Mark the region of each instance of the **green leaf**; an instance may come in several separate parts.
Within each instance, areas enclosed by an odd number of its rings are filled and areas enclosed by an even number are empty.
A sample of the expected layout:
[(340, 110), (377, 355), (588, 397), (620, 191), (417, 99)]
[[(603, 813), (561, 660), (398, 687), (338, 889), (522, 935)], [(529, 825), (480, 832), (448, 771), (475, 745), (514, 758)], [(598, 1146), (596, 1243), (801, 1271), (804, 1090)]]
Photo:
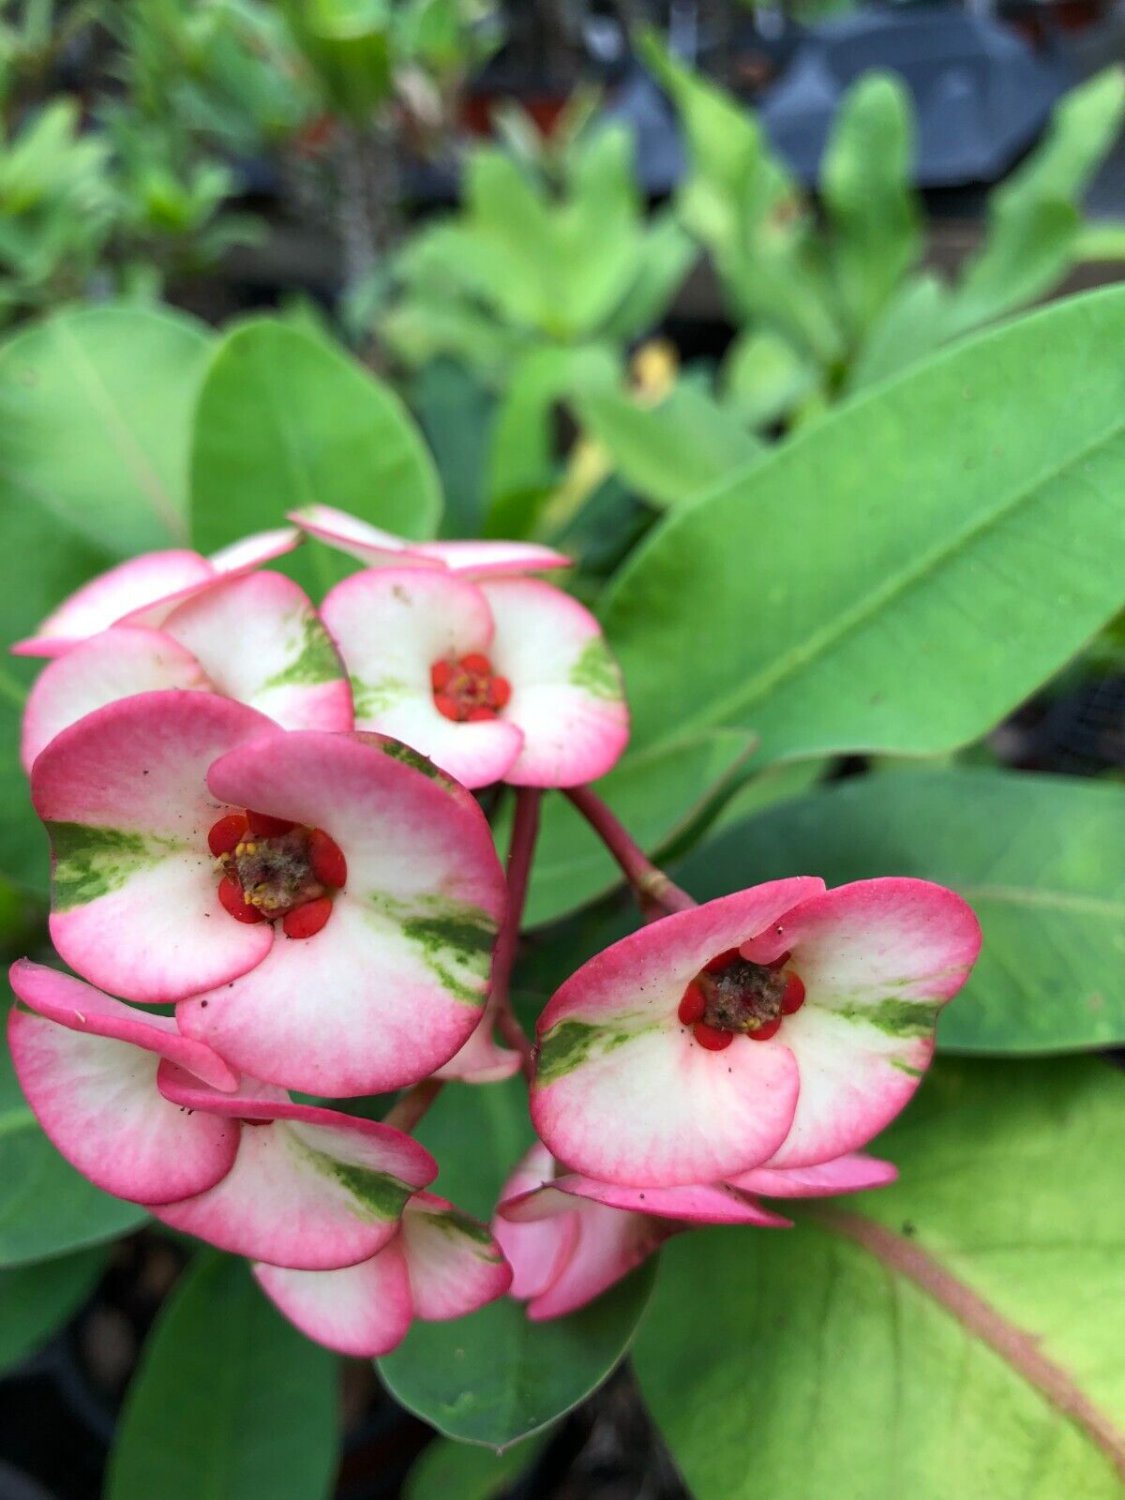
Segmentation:
[(913, 191), (914, 121), (910, 97), (901, 81), (891, 74), (867, 73), (846, 92), (827, 144), (821, 170), (821, 191), (829, 223), (834, 232), (831, 242), (833, 267), (837, 288), (854, 331), (867, 328), (923, 250), (919, 205)]
[(1125, 1089), (1120, 1073), (1096, 1060), (946, 1065), (937, 1070), (901, 1123), (877, 1146), (898, 1164), (902, 1180), (888, 1189), (798, 1209), (795, 1231), (713, 1230), (684, 1236), (666, 1249), (656, 1294), (635, 1351), (635, 1367), (649, 1405), (696, 1500), (948, 1500), (952, 1496), (1021, 1500), (1028, 1496), (1115, 1500), (1125, 1473), (1125, 1355), (1119, 1315), (1120, 1264), (1125, 1250), (1125, 1196), (1120, 1191), (1120, 1138)]
[(521, 1305), (506, 1297), (451, 1323), (415, 1323), (402, 1346), (377, 1363), (380, 1374), (398, 1401), (448, 1436), (501, 1450), (542, 1429), (590, 1395), (612, 1372), (628, 1348), (647, 1301), (655, 1270), (651, 1260), (594, 1302), (567, 1317), (536, 1323), (529, 1321)]
[(928, 272), (922, 272), (903, 281), (896, 292), (883, 307), (857, 352), (853, 363), (845, 378), (843, 389), (849, 394), (900, 373), (937, 349), (946, 335), (950, 291), (938, 277)]
[(513, 1445), (500, 1455), (470, 1444), (439, 1437), (428, 1445), (409, 1471), (403, 1493), (405, 1500), (433, 1500), (437, 1495), (443, 1500), (498, 1500), (535, 1460), (543, 1445), (535, 1439)]
[[(626, 758), (597, 785), (598, 795), (604, 798), (641, 846), (657, 855), (731, 789), (755, 743), (744, 731), (707, 731), (684, 740)], [(602, 843), (565, 798), (557, 794), (545, 798), (524, 921), (526, 928), (541, 925), (577, 908), (621, 883), (622, 876)], [(503, 818), (497, 825), (497, 843), (505, 848), (510, 818)]]
[(245, 1261), (205, 1252), (193, 1263), (165, 1305), (148, 1341), (128, 1392), (116, 1447), (111, 1457), (106, 1500), (260, 1500), (317, 1500), (330, 1494), (337, 1461), (336, 1358), (308, 1340), (282, 1318), (255, 1285)]
[[(145, 1209), (109, 1196), (92, 1185), (58, 1154), (38, 1125), (19, 1088), (5, 1041), (0, 1047), (0, 1267), (12, 1267), (60, 1256), (77, 1249), (113, 1239), (135, 1228), (146, 1219)], [(0, 1015), (6, 1023), (6, 1007), (0, 1007)]]
[(253, 531), (282, 525), (285, 511), (315, 502), (336, 506), (378, 526), (415, 539), (434, 535), (442, 504), (436, 470), (414, 422), (397, 396), (356, 362), (309, 332), (265, 317), (241, 325), (219, 344), (200, 393), (191, 463), (191, 534), (201, 550), (214, 550)]
[(715, 493), (667, 519), (632, 556), (607, 593), (602, 614), (628, 684), (636, 746), (709, 724), (743, 725), (760, 733), (764, 760), (853, 748), (936, 754), (978, 738), (1061, 667), (1119, 608), (1125, 579), (1125, 511), (1118, 499), (1125, 477), (1125, 291), (1117, 288), (1073, 299), (966, 343), (838, 410)]
[[(567, 1317), (537, 1324), (528, 1320), (521, 1304), (505, 1298), (451, 1323), (415, 1323), (402, 1346), (377, 1363), (380, 1374), (399, 1401), (448, 1436), (501, 1450), (538, 1431), (586, 1397), (609, 1375), (627, 1349), (645, 1306), (652, 1278), (651, 1262), (581, 1311)], [(484, 1221), (491, 1217), (504, 1180), (533, 1139), (522, 1079), (491, 1086), (448, 1085), (415, 1133), (441, 1164), (436, 1190)]]
[(982, 770), (904, 771), (847, 780), (769, 810), (694, 852), (675, 874), (701, 900), (767, 880), (797, 874), (820, 874), (832, 885), (884, 875), (912, 875), (950, 886), (970, 901), (982, 923), (985, 944), (968, 985), (943, 1014), (939, 1033), (942, 1047), (985, 1052), (1029, 1052), (1105, 1046), (1125, 1042), (1125, 786)]
[(17, 1364), (37, 1348), (85, 1302), (101, 1274), (108, 1257), (104, 1249), (90, 1249), (39, 1264), (0, 1271), (0, 1374)]
[(638, 494), (657, 506), (674, 506), (694, 498), (750, 464), (764, 452), (762, 445), (730, 414), (692, 384), (679, 383), (656, 405), (643, 404), (621, 391), (585, 388), (574, 393), (573, 404), (580, 423), (605, 445), (620, 477)]
[(817, 387), (820, 373), (815, 363), (797, 350), (781, 335), (769, 330), (743, 332), (732, 344), (724, 362), (721, 376), (726, 406), (750, 427), (757, 428), (769, 426), (785, 417)]
[(1062, 277), (1076, 256), (1081, 223), (1079, 206), (1088, 184), (1118, 136), (1125, 113), (1125, 71), (1118, 67), (1107, 69), (1067, 94), (1056, 108), (1044, 141), (990, 197), (988, 227), (984, 245), (964, 271), (948, 313), (947, 336), (952, 336), (1021, 307), (1047, 291)]
[(698, 255), (698, 247), (669, 209), (654, 214), (647, 222), (645, 237), (638, 247), (634, 270), (634, 278), (623, 299), (601, 327), (601, 336), (618, 341), (628, 341), (641, 336), (661, 322), (672, 300)]
[[(50, 517), (57, 534), (74, 536), (82, 547), (122, 558), (140, 550), (186, 544), (187, 468), (191, 413), (212, 341), (203, 327), (181, 314), (130, 307), (107, 307), (64, 312), (19, 334), (0, 350), (0, 512), (8, 529), (7, 510), (26, 508)], [(28, 554), (29, 571), (52, 566)]]
[(575, 390), (611, 389), (619, 376), (619, 362), (610, 350), (599, 344), (566, 348), (547, 346), (534, 349), (513, 364), (509, 385), (498, 406), (492, 431), (488, 484), (490, 503), (485, 525), (486, 535), (505, 537), (526, 536), (532, 532), (542, 502), (547, 499), (559, 465), (555, 417), (555, 407)]

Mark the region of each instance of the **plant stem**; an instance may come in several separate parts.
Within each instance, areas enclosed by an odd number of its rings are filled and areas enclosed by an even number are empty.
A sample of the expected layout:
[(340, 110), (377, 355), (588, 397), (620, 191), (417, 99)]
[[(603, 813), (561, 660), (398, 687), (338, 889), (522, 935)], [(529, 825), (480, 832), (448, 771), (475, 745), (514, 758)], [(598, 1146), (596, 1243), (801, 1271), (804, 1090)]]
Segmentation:
[(565, 794), (602, 840), (632, 887), (642, 911), (648, 919), (689, 909), (697, 904), (690, 895), (674, 884), (664, 872), (651, 862), (606, 803), (587, 786), (565, 789)]
[(516, 791), (514, 820), (507, 861), (508, 900), (507, 909), (494, 956), (491, 1001), (495, 1008), (496, 1025), (505, 1042), (520, 1054), (523, 1071), (529, 1079), (534, 1068), (531, 1045), (512, 1009), (510, 999), (510, 981), (515, 959), (539, 823), (541, 791), (533, 787), (518, 787)]
[(433, 1077), (420, 1081), (404, 1093), (395, 1103), (383, 1119), (382, 1123), (409, 1134), (425, 1114), (443, 1087), (443, 1080)]

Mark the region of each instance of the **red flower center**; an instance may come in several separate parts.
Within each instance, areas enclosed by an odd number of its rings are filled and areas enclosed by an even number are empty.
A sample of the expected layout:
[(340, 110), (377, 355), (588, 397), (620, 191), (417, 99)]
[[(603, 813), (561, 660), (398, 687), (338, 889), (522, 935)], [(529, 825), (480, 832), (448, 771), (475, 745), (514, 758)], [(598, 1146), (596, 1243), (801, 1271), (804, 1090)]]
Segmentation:
[(806, 1000), (805, 986), (799, 977), (786, 967), (792, 955), (785, 953), (769, 965), (759, 965), (743, 958), (737, 949), (730, 949), (712, 958), (688, 984), (678, 1006), (678, 1020), (691, 1027), (695, 1041), (708, 1050), (721, 1051), (731, 1044), (738, 1033), (757, 1041), (766, 1041), (777, 1033), (784, 1017), (797, 1011)]
[(223, 908), (237, 920), (248, 924), (280, 918), (287, 938), (308, 939), (323, 928), (331, 915), (333, 895), (347, 882), (347, 864), (341, 849), (326, 832), (249, 810), (226, 814), (209, 829), (208, 844), (221, 875), (218, 893)]
[(440, 713), (450, 720), (461, 722), (471, 722), (494, 719), (510, 700), (512, 687), (506, 678), (495, 674), (488, 657), (480, 653), (470, 653), (460, 658), (444, 658), (431, 666), (431, 681), (435, 705)]

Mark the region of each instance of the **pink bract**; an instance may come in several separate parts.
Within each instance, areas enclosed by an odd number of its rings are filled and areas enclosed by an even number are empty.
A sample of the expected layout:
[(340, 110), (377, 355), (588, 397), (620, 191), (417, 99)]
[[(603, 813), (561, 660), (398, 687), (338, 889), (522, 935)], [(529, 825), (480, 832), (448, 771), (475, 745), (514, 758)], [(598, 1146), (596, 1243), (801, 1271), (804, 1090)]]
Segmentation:
[[(401, 738), (472, 789), (502, 779), (518, 785), (571, 786), (597, 779), (612, 768), (627, 743), (628, 721), (620, 673), (591, 614), (567, 594), (539, 580), (515, 577), (475, 583), (442, 569), (389, 567), (357, 574), (337, 585), (324, 600), (323, 617), (341, 652), (353, 682), (357, 725)], [(456, 719), (444, 710), (435, 671), (459, 676), (464, 662), (484, 661), (504, 691), (493, 707), (482, 706), (471, 719)]]
[(820, 1196), (885, 1185), (897, 1176), (892, 1164), (856, 1154), (806, 1170), (757, 1169), (730, 1182), (648, 1188), (606, 1183), (574, 1173), (560, 1173), (547, 1148), (539, 1142), (519, 1163), (502, 1192), (493, 1229), (513, 1268), (512, 1296), (529, 1302), (528, 1314), (533, 1320), (560, 1316), (577, 1309), (622, 1278), (667, 1238), (694, 1225), (737, 1224), (766, 1228), (788, 1228), (791, 1222), (764, 1207), (752, 1194), (792, 1197)]
[(331, 1110), (292, 1102), (280, 1091), (247, 1079), (236, 1094), (219, 1094), (168, 1063), (162, 1065), (157, 1080), (165, 1098), (181, 1109), (238, 1124), (237, 1153), (228, 1174), (206, 1192), (152, 1209), (160, 1220), (231, 1252), (302, 1270), (331, 1270), (360, 1263), (380, 1251), (396, 1235), (402, 1210), (413, 1192), (433, 1181), (438, 1166), (421, 1145), (391, 1127)]
[(24, 959), (10, 969), (12, 989), (29, 1011), (14, 1007), (9, 1015), (8, 1032), (11, 1057), (24, 1094), (48, 1137), (67, 1160), (97, 1186), (120, 1197), (147, 1204), (169, 1202), (207, 1190), (223, 1179), (235, 1160), (238, 1127), (221, 1116), (190, 1115), (161, 1096), (156, 1083), (161, 1060), (172, 1062), (219, 1089), (234, 1090), (238, 1078), (210, 1048), (179, 1035), (172, 1019), (139, 1012), (80, 981)]
[[(180, 1030), (217, 1048), (236, 1068), (272, 1083), (330, 1096), (381, 1091), (414, 1082), (449, 1060), (475, 1029), (487, 997), (492, 947), (505, 903), (505, 884), (486, 821), (473, 798), (396, 743), (375, 736), (280, 730), (253, 710), (206, 692), (144, 694), (101, 708), (57, 736), (33, 767), (33, 798), (52, 838), (55, 857), (52, 935), (63, 958), (87, 978), (142, 1002), (180, 1000)], [(220, 873), (208, 847), (209, 830), (224, 816), (247, 809), (324, 833), (337, 842), (346, 860), (346, 884), (333, 894), (327, 925), (308, 938), (283, 937), (281, 924), (237, 922), (219, 900)]]
[(504, 1294), (511, 1282), (511, 1271), (489, 1231), (438, 1196), (419, 1191), (406, 1204), (399, 1233), (374, 1257), (342, 1270), (306, 1273), (258, 1263), (253, 1270), (260, 1284), (284, 1314), (311, 1338), (341, 1353), (366, 1358), (387, 1354), (403, 1340), (413, 1319), (442, 1320), (463, 1316)]
[[(911, 1097), (932, 1055), (937, 1010), (962, 986), (979, 949), (981, 930), (970, 908), (954, 893), (924, 881), (889, 877), (824, 891), (820, 881), (804, 878), (770, 883), (657, 921), (594, 957), (562, 986), (540, 1017), (538, 1069), (531, 1110), (538, 1132), (557, 1158), (577, 1172), (614, 1184), (670, 1187), (734, 1177), (760, 1166), (803, 1168), (854, 1152), (887, 1125)], [(736, 1033), (712, 1051), (678, 1015), (685, 991), (708, 964), (735, 949), (760, 966), (782, 961), (804, 982), (805, 1002), (759, 1039)]]
[(59, 656), (83, 640), (116, 624), (158, 627), (175, 605), (229, 578), (250, 571), (291, 550), (301, 538), (291, 527), (252, 535), (208, 558), (183, 548), (145, 554), (118, 565), (83, 585), (41, 623), (35, 635), (12, 646), (13, 654), (50, 657)]
[(476, 580), (492, 577), (528, 574), (571, 566), (570, 558), (540, 544), (481, 539), (432, 542), (408, 541), (336, 508), (314, 503), (287, 516), (303, 531), (371, 567), (406, 566), (442, 569)]
[(82, 642), (47, 665), (30, 692), (24, 714), (21, 753), (28, 770), (39, 752), (63, 729), (101, 706), (142, 692), (175, 689), (212, 691), (252, 706), (285, 728), (352, 729), (351, 692), (339, 657), (303, 590), (282, 575), (262, 572), (225, 581), (175, 607), (160, 631), (117, 625)]

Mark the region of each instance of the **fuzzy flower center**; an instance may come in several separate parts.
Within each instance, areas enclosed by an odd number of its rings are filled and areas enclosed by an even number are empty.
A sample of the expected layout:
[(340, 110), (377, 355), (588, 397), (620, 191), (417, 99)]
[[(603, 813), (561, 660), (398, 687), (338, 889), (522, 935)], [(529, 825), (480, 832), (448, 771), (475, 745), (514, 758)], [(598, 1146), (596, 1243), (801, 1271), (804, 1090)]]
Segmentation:
[(473, 722), (494, 719), (511, 698), (511, 685), (505, 677), (495, 674), (489, 658), (481, 653), (470, 653), (460, 658), (443, 658), (431, 666), (431, 682), (435, 706), (444, 717), (457, 722)]
[(346, 859), (336, 842), (324, 831), (248, 810), (224, 815), (209, 829), (208, 844), (220, 874), (219, 899), (225, 910), (238, 921), (249, 923), (280, 919), (285, 935), (291, 938), (309, 938), (324, 927), (331, 915), (333, 896), (347, 881)]
[(791, 955), (787, 952), (769, 965), (756, 964), (742, 957), (737, 949), (730, 949), (712, 958), (686, 986), (678, 1008), (678, 1020), (691, 1027), (695, 1041), (708, 1050), (721, 1051), (732, 1043), (736, 1035), (743, 1034), (756, 1041), (766, 1041), (777, 1033), (784, 1017), (797, 1011), (805, 1001), (805, 985), (788, 967)]

